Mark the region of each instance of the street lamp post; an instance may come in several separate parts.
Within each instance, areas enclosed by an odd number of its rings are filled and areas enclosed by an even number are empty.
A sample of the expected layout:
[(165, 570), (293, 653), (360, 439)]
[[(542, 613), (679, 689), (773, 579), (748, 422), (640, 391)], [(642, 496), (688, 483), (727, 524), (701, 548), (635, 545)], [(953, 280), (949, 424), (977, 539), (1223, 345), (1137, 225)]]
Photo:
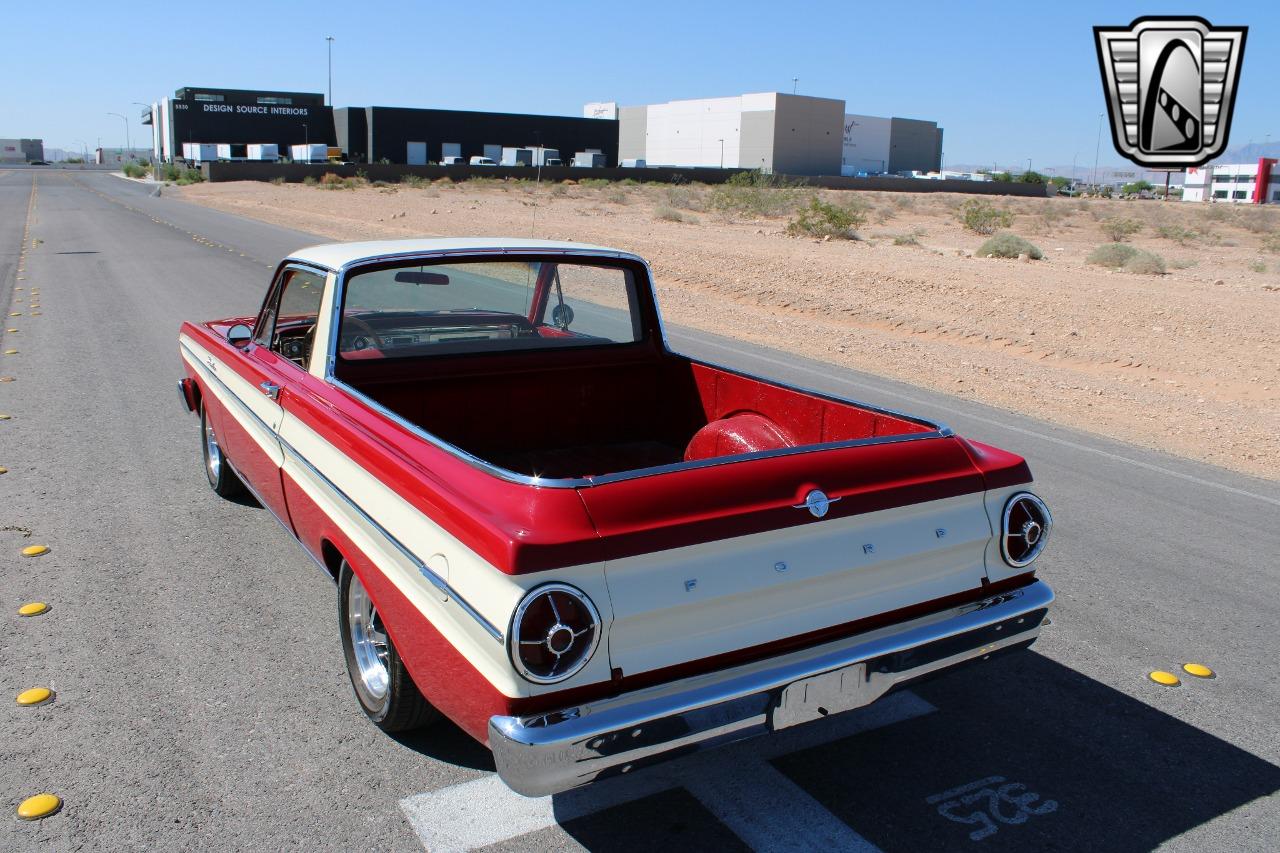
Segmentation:
[(798, 76), (793, 79), (793, 95), (795, 95), (797, 91), (798, 85)]
[(328, 53), (328, 96), (329, 106), (333, 107), (332, 82), (332, 45), (335, 40), (333, 36), (326, 36), (325, 39), (327, 43)]
[(718, 140), (720, 144), (720, 168), (723, 169), (724, 167), (724, 139), (722, 138)]
[[(141, 102), (131, 102), (135, 105), (143, 106), (147, 109), (149, 114), (152, 109), (152, 105)], [(154, 116), (152, 116), (153, 124), (153, 151), (152, 155), (154, 158), (154, 129)]]
[(1097, 175), (1099, 154), (1103, 114), (1099, 113), (1098, 120), (1097, 140), (1095, 150), (1095, 162), (1091, 179), (1091, 185), (1097, 186)]
[(126, 138), (126, 152), (125, 157), (128, 158), (131, 151), (131, 142), (129, 134), (128, 120), (126, 115), (112, 112), (106, 114), (120, 117), (125, 124)]

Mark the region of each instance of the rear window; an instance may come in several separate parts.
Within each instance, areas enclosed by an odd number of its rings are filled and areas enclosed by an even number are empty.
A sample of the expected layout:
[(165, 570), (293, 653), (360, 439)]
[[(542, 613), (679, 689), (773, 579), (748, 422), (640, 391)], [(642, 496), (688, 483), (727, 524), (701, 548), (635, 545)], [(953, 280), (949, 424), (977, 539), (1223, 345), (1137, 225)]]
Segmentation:
[(594, 346), (631, 343), (642, 339), (634, 271), (621, 265), (573, 260), (518, 260), (507, 259), (383, 266), (366, 272), (355, 271), (347, 276), (339, 327), (338, 354), (343, 359), (391, 358), (465, 352)]

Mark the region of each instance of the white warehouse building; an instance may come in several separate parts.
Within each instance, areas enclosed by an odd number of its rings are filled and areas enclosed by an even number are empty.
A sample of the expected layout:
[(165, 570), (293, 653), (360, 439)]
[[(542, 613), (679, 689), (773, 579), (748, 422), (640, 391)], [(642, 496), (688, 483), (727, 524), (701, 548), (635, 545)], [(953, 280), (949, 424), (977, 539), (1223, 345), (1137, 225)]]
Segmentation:
[(1218, 202), (1268, 204), (1280, 204), (1280, 169), (1275, 158), (1260, 158), (1256, 164), (1224, 164), (1198, 168), (1187, 168), (1184, 179), (1182, 200), (1192, 202)]
[(934, 122), (846, 114), (843, 100), (769, 92), (719, 98), (680, 100), (659, 104), (619, 108), (615, 103), (594, 103), (584, 106), (584, 117), (619, 120), (619, 160), (643, 160), (650, 166), (743, 168), (798, 175), (878, 174), (888, 172), (936, 171), (940, 168), (942, 132)]

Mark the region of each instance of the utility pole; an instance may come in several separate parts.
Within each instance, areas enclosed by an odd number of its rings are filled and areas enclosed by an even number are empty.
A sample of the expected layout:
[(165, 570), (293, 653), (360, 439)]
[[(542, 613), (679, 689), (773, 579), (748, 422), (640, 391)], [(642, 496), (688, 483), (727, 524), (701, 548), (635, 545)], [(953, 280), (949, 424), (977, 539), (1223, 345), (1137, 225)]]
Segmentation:
[(333, 36), (326, 36), (325, 39), (327, 43), (328, 53), (328, 98), (329, 106), (333, 107), (332, 80), (332, 45), (335, 40)]
[(127, 158), (131, 155), (127, 152), (131, 152), (131, 144), (127, 116), (118, 113), (108, 112), (107, 114), (121, 118), (125, 125), (126, 137), (126, 152), (125, 157)]
[(1097, 181), (1098, 161), (1100, 149), (1100, 144), (1102, 124), (1103, 115), (1101, 112), (1098, 117), (1098, 121), (1097, 140), (1095, 150), (1095, 161), (1090, 185), (1097, 186)]
[(1027, 173), (1029, 176), (1031, 172), (1032, 158), (1028, 158)]

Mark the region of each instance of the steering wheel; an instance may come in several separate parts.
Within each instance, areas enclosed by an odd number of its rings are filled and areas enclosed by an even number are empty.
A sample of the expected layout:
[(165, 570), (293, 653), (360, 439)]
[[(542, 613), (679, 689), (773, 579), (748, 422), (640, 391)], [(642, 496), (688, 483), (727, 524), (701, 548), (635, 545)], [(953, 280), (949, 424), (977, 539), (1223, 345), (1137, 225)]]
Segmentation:
[[(343, 319), (344, 324), (350, 323), (358, 327), (360, 334), (349, 336), (351, 348), (357, 351), (367, 349), (370, 342), (378, 349), (383, 349), (385, 346), (384, 342), (373, 327), (366, 321), (355, 315), (345, 315)], [(363, 340), (365, 345), (358, 345)]]

